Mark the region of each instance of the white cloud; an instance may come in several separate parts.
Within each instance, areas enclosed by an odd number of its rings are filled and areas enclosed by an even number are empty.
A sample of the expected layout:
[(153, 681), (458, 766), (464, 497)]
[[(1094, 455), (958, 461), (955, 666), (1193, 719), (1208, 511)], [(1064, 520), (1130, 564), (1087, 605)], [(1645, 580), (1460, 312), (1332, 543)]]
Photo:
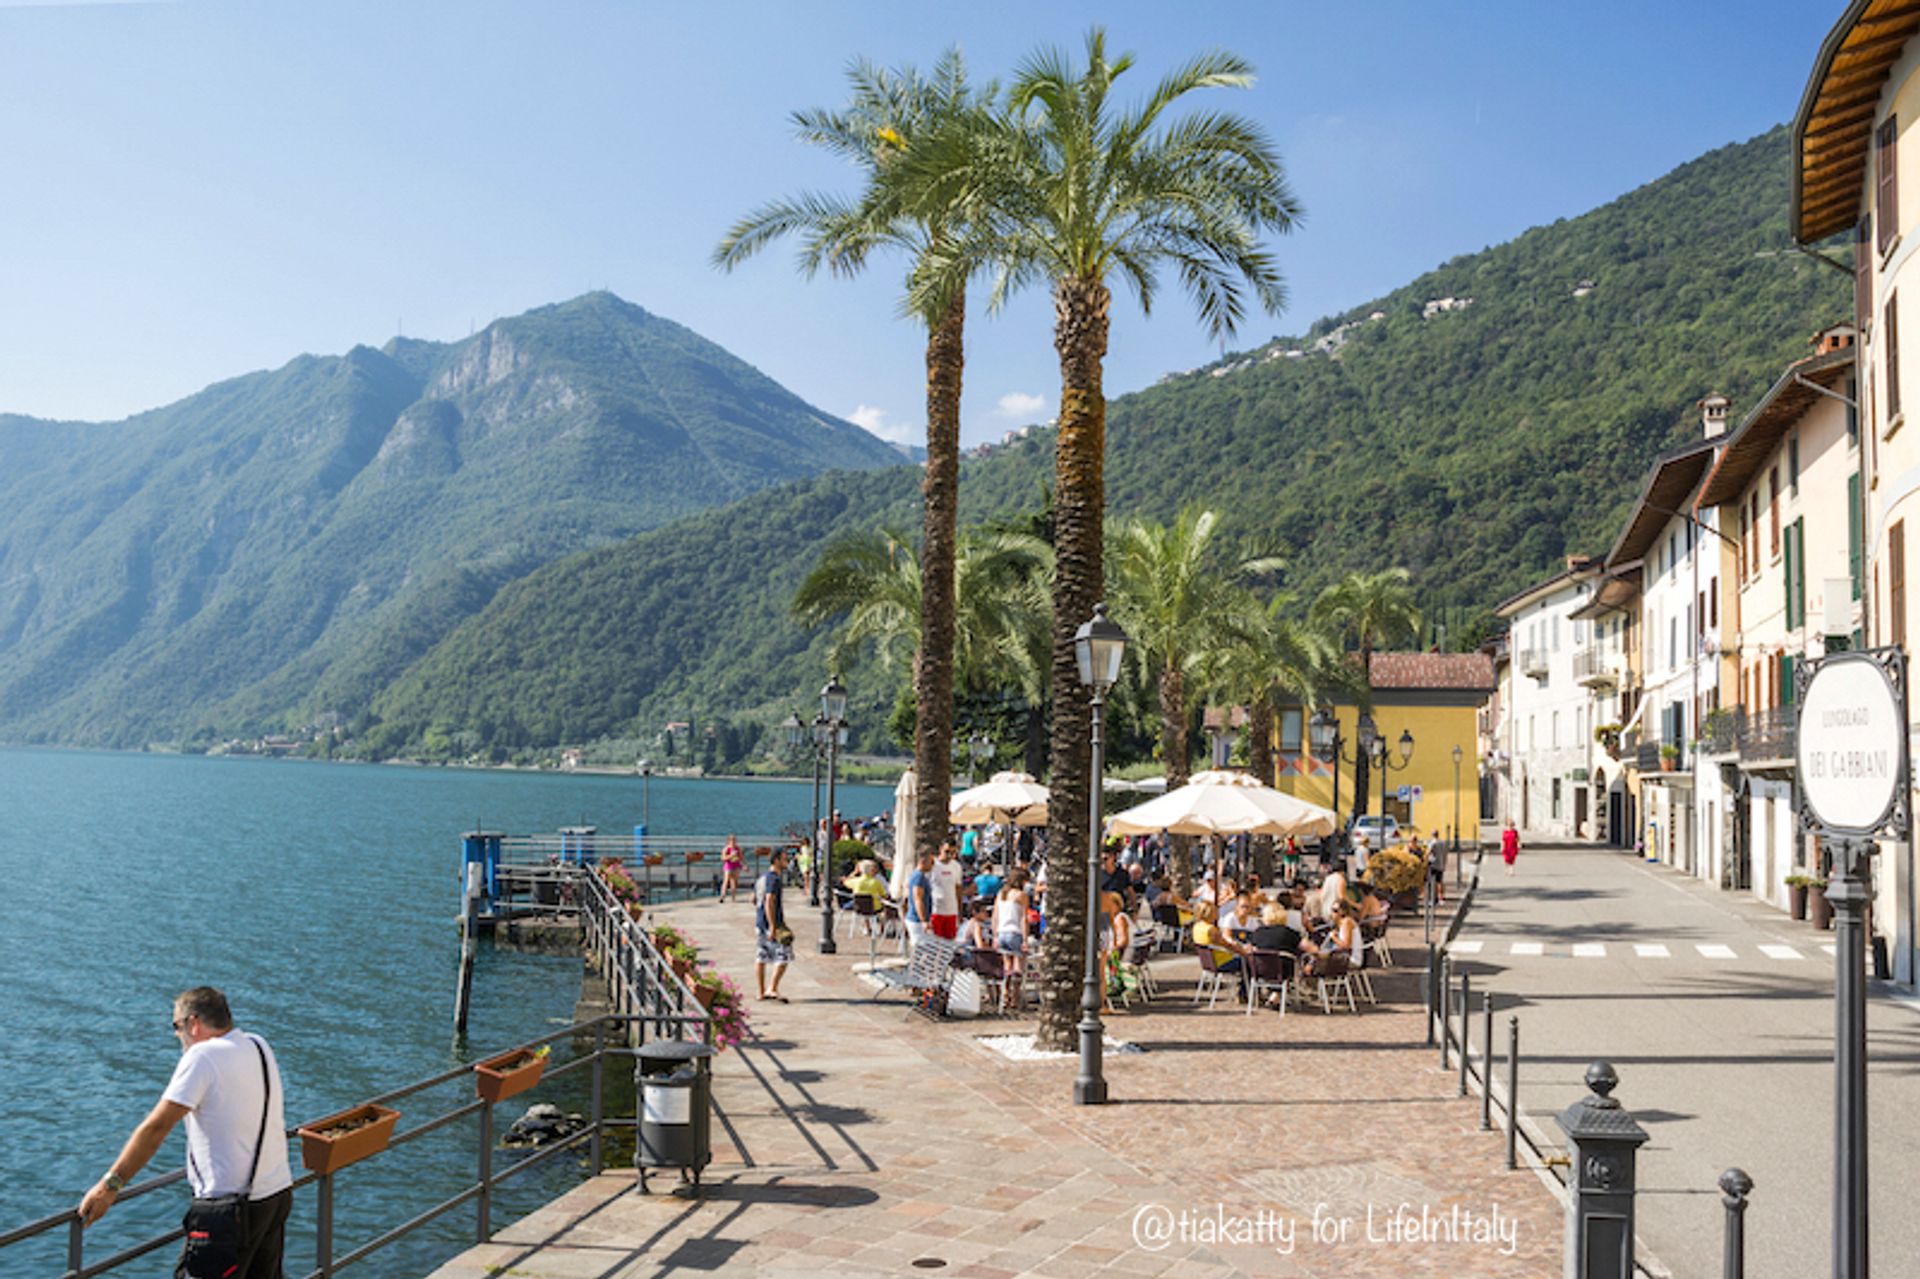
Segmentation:
[(905, 424), (886, 421), (889, 415), (887, 411), (879, 407), (862, 404), (847, 416), (849, 420), (881, 439), (896, 444), (908, 444), (912, 430)]
[(1001, 396), (997, 402), (997, 412), (1000, 416), (1018, 421), (1032, 422), (1046, 406), (1046, 399), (1040, 395), (1014, 391)]

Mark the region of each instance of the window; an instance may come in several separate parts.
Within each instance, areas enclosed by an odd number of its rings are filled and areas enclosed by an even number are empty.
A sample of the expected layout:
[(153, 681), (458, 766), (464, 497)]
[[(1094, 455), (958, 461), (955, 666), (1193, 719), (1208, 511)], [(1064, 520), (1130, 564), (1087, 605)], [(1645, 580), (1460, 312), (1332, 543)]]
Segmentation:
[(1885, 380), (1886, 413), (1890, 422), (1901, 417), (1901, 400), (1898, 356), (1897, 293), (1888, 296), (1884, 314)]
[(1892, 243), (1898, 223), (1897, 198), (1897, 150), (1898, 136), (1897, 117), (1891, 116), (1876, 130), (1875, 161), (1877, 182), (1874, 215), (1878, 232), (1876, 244), (1878, 251), (1884, 254)]
[(1717, 576), (1710, 580), (1709, 587), (1706, 596), (1708, 612), (1708, 627), (1716, 630), (1719, 626), (1718, 609), (1718, 586)]
[(1551, 714), (1550, 729), (1550, 744), (1552, 748), (1558, 749), (1560, 745), (1560, 712), (1556, 710)]
[(1904, 521), (1894, 522), (1888, 532), (1888, 593), (1887, 632), (1890, 644), (1905, 646), (1907, 636), (1905, 594), (1904, 537)]
[(1861, 598), (1863, 582), (1863, 533), (1861, 525), (1862, 509), (1862, 489), (1860, 473), (1855, 472), (1848, 478), (1848, 534), (1851, 599), (1857, 601)]
[(1553, 819), (1559, 820), (1561, 816), (1561, 803), (1562, 779), (1556, 776), (1551, 781), (1551, 809)]
[(1785, 623), (1789, 630), (1798, 628), (1805, 623), (1805, 565), (1804, 518), (1800, 518), (1787, 528), (1784, 574), (1785, 602)]
[(1746, 543), (1748, 536), (1748, 520), (1746, 503), (1742, 502), (1738, 509), (1737, 540), (1737, 560), (1736, 565), (1737, 581), (1744, 583), (1747, 574), (1746, 559)]
[(1789, 481), (1788, 486), (1791, 494), (1797, 496), (1799, 492), (1800, 464), (1797, 433), (1789, 437), (1787, 453)]
[(1856, 224), (1854, 240), (1854, 316), (1856, 331), (1856, 342), (1864, 342), (1872, 310), (1872, 259), (1869, 246), (1871, 241), (1871, 215), (1865, 215)]
[(1669, 651), (1667, 665), (1670, 669), (1678, 666), (1678, 626), (1679, 618), (1676, 616), (1669, 619)]
[(1760, 496), (1757, 488), (1750, 496), (1749, 503), (1751, 510), (1751, 518), (1749, 524), (1750, 547), (1749, 552), (1750, 575), (1758, 576), (1760, 564), (1759, 541), (1759, 530), (1761, 522), (1760, 511)]
[(1849, 377), (1843, 384), (1842, 392), (1847, 399), (1844, 406), (1847, 437), (1849, 448), (1858, 448), (1858, 435), (1859, 419), (1857, 402), (1858, 398), (1857, 380)]
[(1552, 643), (1552, 650), (1557, 653), (1560, 649), (1560, 617), (1556, 614), (1552, 619), (1551, 625)]
[(1280, 713), (1280, 748), (1283, 753), (1298, 753), (1302, 750), (1301, 741), (1303, 712), (1301, 708), (1283, 708)]
[(1770, 469), (1768, 489), (1769, 503), (1769, 557), (1778, 557), (1781, 552), (1781, 530), (1779, 504), (1780, 488), (1779, 468), (1777, 464)]
[(1537, 744), (1536, 723), (1536, 718), (1531, 715), (1528, 718), (1528, 747), (1530, 751), (1535, 748)]

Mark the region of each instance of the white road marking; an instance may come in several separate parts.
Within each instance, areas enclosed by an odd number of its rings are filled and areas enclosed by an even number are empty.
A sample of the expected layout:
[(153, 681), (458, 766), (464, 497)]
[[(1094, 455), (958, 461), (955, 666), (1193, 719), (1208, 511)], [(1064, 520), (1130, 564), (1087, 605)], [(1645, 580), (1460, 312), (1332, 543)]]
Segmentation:
[(1573, 956), (1579, 958), (1603, 958), (1607, 955), (1606, 945), (1599, 943), (1576, 943), (1572, 949)]
[(1542, 943), (1534, 942), (1513, 942), (1510, 948), (1510, 954), (1517, 956), (1539, 956), (1543, 954), (1544, 948)]
[(1837, 956), (1837, 945), (1833, 943), (1825, 943), (1820, 947), (1823, 952), (1830, 957)]
[(1762, 944), (1758, 947), (1767, 957), (1778, 960), (1799, 960), (1803, 958), (1799, 951), (1790, 946), (1778, 944)]
[(1484, 942), (1478, 939), (1458, 940), (1453, 943), (1450, 949), (1457, 954), (1479, 954), (1483, 950)]
[(1646, 958), (1671, 958), (1671, 953), (1667, 945), (1654, 943), (1635, 943), (1634, 948), (1637, 957)]
[(1735, 951), (1729, 946), (1717, 944), (1696, 944), (1695, 948), (1703, 958), (1714, 959), (1732, 959), (1736, 957)]

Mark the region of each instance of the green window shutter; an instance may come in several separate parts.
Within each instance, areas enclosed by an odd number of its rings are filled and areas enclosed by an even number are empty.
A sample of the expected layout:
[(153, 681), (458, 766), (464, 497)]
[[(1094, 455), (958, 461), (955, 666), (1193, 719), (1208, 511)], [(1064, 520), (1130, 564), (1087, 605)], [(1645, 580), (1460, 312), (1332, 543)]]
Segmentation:
[(1794, 527), (1795, 558), (1794, 563), (1795, 581), (1794, 586), (1796, 615), (1801, 625), (1806, 623), (1806, 605), (1805, 538), (1804, 517), (1795, 520)]
[(1856, 472), (1848, 477), (1848, 531), (1851, 598), (1858, 602), (1862, 594), (1863, 560), (1863, 545), (1861, 523), (1862, 490), (1860, 473)]
[(1794, 629), (1799, 625), (1795, 605), (1795, 564), (1796, 558), (1795, 527), (1789, 524), (1784, 532), (1782, 565), (1783, 573), (1785, 624), (1788, 629)]
[(1796, 699), (1795, 676), (1796, 659), (1790, 655), (1782, 655), (1780, 666), (1781, 691), (1781, 705), (1792, 705)]

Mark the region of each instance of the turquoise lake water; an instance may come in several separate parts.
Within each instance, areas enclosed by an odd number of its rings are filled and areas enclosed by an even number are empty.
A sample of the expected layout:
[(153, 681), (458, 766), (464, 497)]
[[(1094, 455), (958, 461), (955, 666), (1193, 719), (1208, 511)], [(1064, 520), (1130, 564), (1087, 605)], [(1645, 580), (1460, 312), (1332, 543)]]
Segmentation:
[[(0, 1038), (11, 1067), (0, 1073), (0, 1232), (67, 1207), (102, 1173), (167, 1081), (179, 1050), (169, 1028), (170, 999), (183, 987), (206, 983), (227, 991), (238, 1024), (266, 1035), (281, 1059), (289, 1123), (306, 1121), (568, 1023), (580, 987), (580, 962), (481, 949), (467, 1046), (456, 1045), (451, 1027), (458, 954), (459, 833), (476, 825), (522, 835), (579, 823), (629, 834), (643, 807), (639, 778), (510, 773), (263, 760), (0, 750)], [(474, 1175), (474, 1128), (469, 1120), (337, 1177), (337, 1255), (451, 1194)], [(770, 834), (811, 816), (809, 784), (653, 778), (650, 828), (661, 835)], [(423, 1273), (473, 1240), (474, 1212), (467, 1205), (347, 1273), (397, 1277)], [(176, 1222), (185, 1201), (170, 1190), (120, 1206), (87, 1234), (90, 1261)], [(563, 1157), (507, 1187), (495, 1202), (495, 1228), (575, 1183), (580, 1164)], [(0, 1253), (0, 1275), (58, 1274), (64, 1239), (54, 1249), (19, 1245)], [(298, 1195), (286, 1267), (291, 1276), (312, 1268), (311, 1190)], [(877, 813), (892, 803), (888, 787), (842, 787), (840, 807), (851, 816)], [(585, 1109), (585, 1074), (521, 1098)], [(471, 1084), (417, 1101), (420, 1117), (454, 1108)], [(181, 1167), (185, 1149), (177, 1131), (148, 1173)], [(170, 1273), (171, 1255), (125, 1267), (127, 1275)], [(512, 1101), (498, 1108), (502, 1126), (520, 1113)]]

